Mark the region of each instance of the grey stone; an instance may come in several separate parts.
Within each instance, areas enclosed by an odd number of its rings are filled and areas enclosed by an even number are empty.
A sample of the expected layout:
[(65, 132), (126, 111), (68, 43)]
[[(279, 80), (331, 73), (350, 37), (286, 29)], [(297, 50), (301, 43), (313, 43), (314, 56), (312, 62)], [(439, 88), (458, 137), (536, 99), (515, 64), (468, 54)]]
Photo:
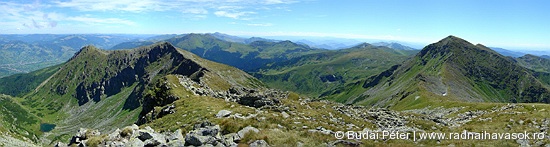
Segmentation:
[(522, 139), (518, 139), (517, 141), (516, 139), (516, 143), (517, 143), (522, 147), (530, 147), (529, 142), (529, 140)]
[(166, 140), (165, 136), (157, 133), (151, 128), (147, 126), (144, 130), (138, 130), (139, 137), (136, 137), (145, 143), (145, 145), (152, 145), (154, 146), (167, 143), (166, 142)]
[(184, 136), (182, 135), (182, 131), (181, 129), (177, 129), (176, 131), (172, 133), (168, 133), (165, 135), (167, 140), (171, 141), (178, 140), (184, 140)]
[(184, 147), (185, 145), (185, 141), (183, 140), (176, 140), (172, 141), (171, 140), (168, 144), (167, 142), (167, 146), (174, 147)]
[(135, 138), (131, 138), (125, 145), (125, 146), (132, 147), (140, 147), (145, 146), (144, 142), (139, 139)]
[(285, 112), (281, 112), (281, 114), (283, 118), (287, 118), (291, 116)]
[(122, 139), (121, 138), (120, 136), (121, 130), (117, 128), (115, 131), (107, 136), (107, 139), (113, 141)]
[(259, 131), (258, 129), (250, 126), (248, 126), (237, 132), (237, 134), (238, 134), (240, 138), (244, 138), (244, 135), (249, 132), (252, 131), (256, 133), (260, 132)]
[(255, 141), (248, 146), (250, 147), (269, 147), (268, 143), (264, 140), (257, 140)]
[(58, 147), (68, 147), (68, 145), (64, 143), (60, 142), (58, 142), (53, 146)]
[(299, 141), (300, 142), (297, 142), (296, 146), (299, 147), (303, 147), (305, 145), (303, 143)]
[(106, 146), (113, 147), (125, 147), (124, 143), (119, 141), (107, 141), (106, 144)]
[(198, 134), (190, 133), (188, 133), (185, 138), (185, 144), (188, 145), (201, 146), (203, 145), (215, 143), (216, 139), (211, 136), (202, 136)]
[(142, 141), (143, 141), (153, 138), (152, 132), (151, 132), (144, 130), (139, 130), (138, 133), (139, 134), (138, 138)]
[(157, 146), (162, 144), (164, 143), (160, 141), (162, 140), (153, 139), (149, 139), (145, 141), (144, 142), (145, 146)]
[(226, 110), (220, 110), (216, 115), (217, 118), (227, 117), (231, 115), (230, 114), (233, 112)]
[(223, 141), (222, 143), (227, 146), (235, 146), (237, 145), (236, 142), (240, 142), (240, 138), (237, 133), (230, 133), (222, 136), (222, 141)]

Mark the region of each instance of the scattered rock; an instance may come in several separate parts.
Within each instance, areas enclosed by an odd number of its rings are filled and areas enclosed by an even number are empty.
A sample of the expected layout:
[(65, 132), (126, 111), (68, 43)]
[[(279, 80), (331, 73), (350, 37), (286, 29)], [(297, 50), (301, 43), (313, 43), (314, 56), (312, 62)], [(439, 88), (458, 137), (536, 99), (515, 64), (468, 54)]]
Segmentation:
[(281, 114), (283, 118), (287, 118), (291, 116), (290, 115), (283, 111), (282, 113), (281, 111)]
[(326, 135), (333, 134), (335, 133), (331, 130), (326, 129), (321, 126), (320, 126), (315, 129), (311, 129), (307, 131), (311, 133), (317, 133), (315, 132), (321, 133)]
[(257, 140), (255, 141), (248, 146), (250, 147), (269, 147), (268, 143), (264, 140)]
[(99, 131), (97, 130), (92, 130), (84, 128), (80, 128), (76, 134), (72, 137), (70, 141), (69, 146), (74, 145), (84, 145), (85, 141), (86, 140), (92, 137), (100, 136), (101, 135)]
[(250, 132), (251, 131), (256, 132), (254, 133), (259, 133), (259, 130), (256, 128), (249, 126), (246, 127), (241, 130), (237, 132), (239, 133), (237, 133), (240, 138), (243, 138), (245, 134)]
[[(337, 111), (352, 118), (358, 119), (362, 119), (362, 120), (371, 122), (377, 125), (379, 129), (378, 131), (396, 131), (403, 132), (422, 131), (415, 127), (411, 127), (406, 125), (407, 121), (405, 116), (401, 115), (396, 111), (390, 110), (386, 108), (367, 108), (363, 106), (339, 105), (332, 107)], [(328, 119), (339, 125), (347, 125), (347, 127), (352, 128), (356, 126), (352, 124), (346, 124), (342, 118), (337, 118), (331, 117), (333, 118)]]
[(125, 142), (125, 146), (136, 146), (134, 147), (141, 146), (145, 146), (144, 142), (137, 138), (131, 138), (126, 144)]
[(335, 147), (340, 144), (345, 145), (343, 146), (347, 146), (356, 147), (361, 145), (360, 142), (349, 141), (345, 140), (337, 140), (335, 141), (330, 143), (326, 146), (333, 147)]
[[(185, 76), (177, 75), (181, 85), (185, 88), (191, 91), (196, 95), (207, 96), (224, 99), (231, 102), (237, 102), (240, 104), (252, 107), (259, 108), (266, 106), (269, 107), (273, 107), (277, 108), (280, 103), (279, 99), (287, 98), (289, 92), (282, 92), (278, 90), (270, 89), (261, 89), (263, 90), (255, 89), (250, 89), (243, 87), (232, 87), (226, 91), (215, 91), (210, 88), (205, 84), (201, 82), (197, 82)], [(199, 87), (194, 86), (199, 84)]]
[(529, 140), (522, 139), (518, 139), (517, 141), (516, 139), (516, 143), (520, 144), (521, 147), (530, 147), (529, 142)]
[(233, 112), (226, 110), (220, 110), (216, 115), (217, 118), (227, 117), (231, 115), (230, 114)]
[(204, 145), (208, 144), (216, 146), (217, 145), (222, 143), (222, 139), (220, 135), (220, 132), (221, 128), (217, 125), (213, 125), (212, 123), (208, 122), (204, 122), (194, 126), (194, 130), (193, 130), (186, 134), (185, 141), (185, 145), (201, 146)]
[(58, 142), (53, 146), (58, 147), (68, 147), (68, 145), (61, 142)]

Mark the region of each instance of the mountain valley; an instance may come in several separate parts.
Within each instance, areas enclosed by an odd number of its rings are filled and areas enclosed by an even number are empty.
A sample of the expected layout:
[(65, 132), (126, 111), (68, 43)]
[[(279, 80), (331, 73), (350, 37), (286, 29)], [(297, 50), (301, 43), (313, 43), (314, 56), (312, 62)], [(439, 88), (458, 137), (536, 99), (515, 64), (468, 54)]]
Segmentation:
[[(219, 33), (209, 34), (189, 34), (156, 36), (101, 46), (84, 46), (62, 62), (47, 67), (7, 76), (0, 78), (0, 94), (0, 146), (282, 146), (512, 146), (523, 145), (542, 146), (550, 144), (548, 133), (550, 125), (548, 100), (550, 96), (548, 59), (526, 54), (518, 58), (504, 56), (480, 44), (475, 45), (455, 36), (449, 36), (420, 50), (396, 44), (360, 44), (349, 48), (337, 50), (318, 49), (289, 41), (282, 41), (259, 38), (241, 39)], [(339, 139), (336, 135), (342, 131), (371, 132), (396, 131), (413, 133), (473, 133), (486, 131), (491, 133), (526, 132), (543, 134), (543, 138), (529, 139), (421, 139), (416, 136), (402, 139)], [(51, 58), (61, 58), (53, 54)]]

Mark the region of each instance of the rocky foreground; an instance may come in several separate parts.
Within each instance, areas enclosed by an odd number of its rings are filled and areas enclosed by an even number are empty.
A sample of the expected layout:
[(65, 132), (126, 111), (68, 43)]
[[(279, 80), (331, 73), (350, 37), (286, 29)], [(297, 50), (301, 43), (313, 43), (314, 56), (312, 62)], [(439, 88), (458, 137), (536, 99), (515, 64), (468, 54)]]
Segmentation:
[[(204, 123), (194, 125), (194, 130), (183, 135), (181, 129), (179, 129), (173, 132), (165, 132), (161, 133), (157, 132), (150, 127), (146, 127), (141, 129), (136, 125), (126, 127), (121, 130), (119, 129), (109, 134), (103, 135), (99, 132), (100, 131), (82, 128), (72, 138), (69, 144), (67, 144), (60, 142), (55, 145), (59, 147), (64, 146), (70, 146), (74, 145), (81, 146), (237, 146), (237, 143), (248, 133), (258, 133), (259, 129), (250, 126), (243, 129), (236, 133), (221, 135), (221, 130), (219, 125), (214, 125), (209, 122), (202, 122)], [(269, 146), (265, 140), (257, 140), (248, 144), (252, 147), (264, 147)]]
[[(508, 104), (485, 110), (460, 112), (465, 107), (442, 108), (444, 107), (416, 109), (401, 112), (382, 108), (369, 108), (361, 106), (355, 106), (343, 105), (325, 101), (312, 102), (308, 100), (302, 100), (299, 104), (309, 109), (316, 109), (310, 106), (316, 103), (322, 103), (322, 107), (339, 112), (341, 114), (332, 114), (329, 110), (327, 115), (323, 115), (328, 122), (321, 122), (319, 126), (309, 126), (301, 122), (308, 121), (320, 121), (320, 119), (308, 116), (301, 112), (291, 110), (276, 112), (260, 108), (248, 107), (256, 109), (256, 113), (245, 115), (227, 110), (221, 110), (211, 117), (221, 119), (226, 118), (240, 120), (247, 120), (252, 119), (260, 121), (267, 115), (274, 115), (294, 125), (283, 124), (277, 124), (275, 128), (259, 128), (251, 126), (247, 126), (235, 132), (226, 132), (220, 125), (207, 121), (194, 124), (191, 131), (185, 132), (181, 130), (158, 132), (147, 126), (141, 128), (136, 125), (126, 127), (107, 134), (103, 134), (96, 130), (81, 128), (72, 138), (69, 143), (58, 142), (55, 146), (122, 146), (236, 146), (243, 144), (253, 147), (265, 147), (271, 145), (264, 139), (250, 139), (252, 135), (258, 135), (267, 130), (295, 130), (305, 132), (312, 135), (324, 135), (333, 137), (336, 131), (354, 130), (371, 131), (428, 132), (443, 130), (455, 130), (467, 132), (469, 130), (462, 130), (462, 126), (474, 121), (491, 123), (494, 119), (486, 116), (501, 115), (520, 115), (525, 113), (517, 110), (524, 108), (524, 105)], [(510, 119), (506, 126), (508, 130), (520, 126), (528, 126), (546, 134), (546, 140), (550, 139), (548, 133), (550, 118), (524, 120), (520, 119)], [(353, 146), (360, 146), (366, 143), (362, 140), (339, 140), (333, 139), (321, 144), (325, 146), (334, 146), (338, 145)], [(519, 140), (513, 141), (522, 146), (550, 146), (542, 140)], [(373, 127), (366, 127), (353, 123), (362, 121), (373, 123)], [(411, 139), (407, 144), (425, 144), (421, 140), (414, 143)], [(338, 115), (344, 115), (356, 120), (345, 120)], [(428, 121), (430, 125), (417, 124), (422, 121)], [(384, 143), (390, 140), (375, 140), (374, 142)], [(444, 140), (436, 140), (437, 145)], [(303, 143), (299, 142), (295, 145), (303, 146)], [(332, 130), (327, 128), (335, 128), (339, 130)]]

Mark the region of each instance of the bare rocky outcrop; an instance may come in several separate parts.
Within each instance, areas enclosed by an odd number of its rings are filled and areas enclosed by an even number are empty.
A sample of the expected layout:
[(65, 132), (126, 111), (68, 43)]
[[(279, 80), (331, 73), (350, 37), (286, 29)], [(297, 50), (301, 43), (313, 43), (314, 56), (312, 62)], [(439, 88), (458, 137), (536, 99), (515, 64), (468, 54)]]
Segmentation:
[(192, 92), (196, 95), (207, 96), (223, 99), (230, 102), (236, 102), (240, 104), (248, 106), (257, 108), (268, 107), (276, 107), (280, 105), (280, 99), (284, 99), (288, 96), (288, 92), (283, 92), (278, 90), (270, 89), (252, 89), (244, 87), (232, 87), (226, 91), (217, 91), (210, 88), (206, 84), (194, 81), (187, 77), (183, 76), (178, 76), (181, 85)]

